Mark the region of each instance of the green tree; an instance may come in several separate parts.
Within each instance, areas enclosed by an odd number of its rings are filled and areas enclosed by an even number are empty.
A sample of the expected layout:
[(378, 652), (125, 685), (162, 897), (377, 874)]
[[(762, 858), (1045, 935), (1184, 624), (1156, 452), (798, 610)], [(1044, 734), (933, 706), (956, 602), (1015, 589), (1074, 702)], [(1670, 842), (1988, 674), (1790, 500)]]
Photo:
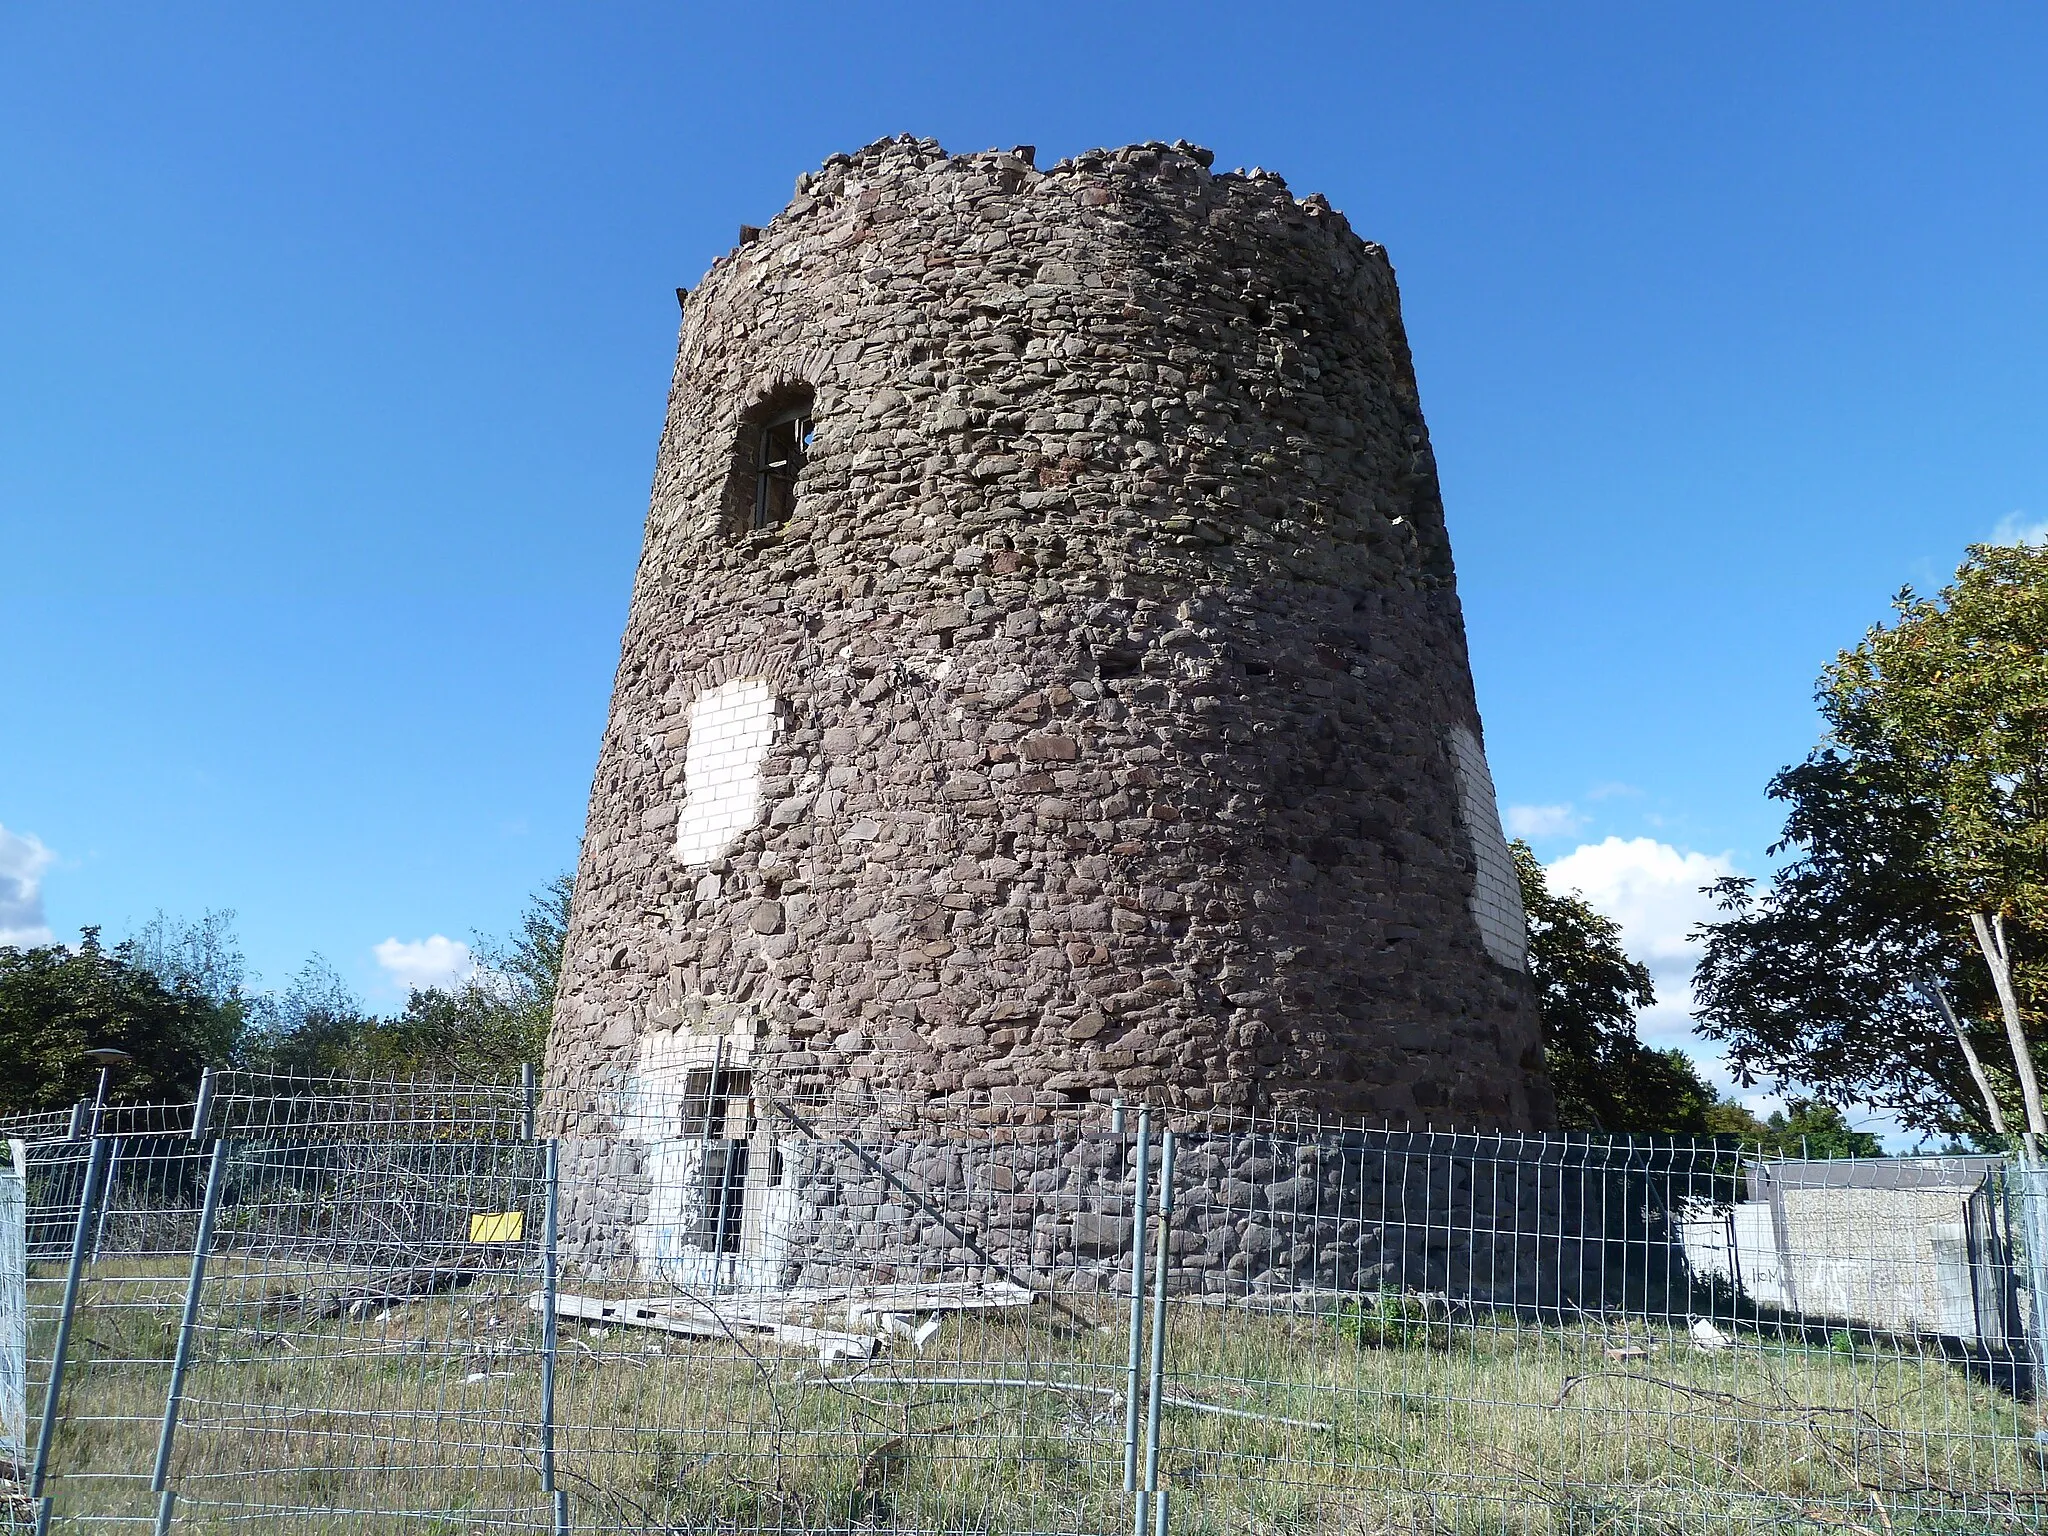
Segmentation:
[(1636, 1031), (1637, 1012), (1655, 1002), (1651, 973), (1622, 950), (1618, 925), (1592, 909), (1581, 897), (1551, 892), (1541, 865), (1524, 842), (1512, 844), (1529, 926), (1529, 967), (1538, 995), (1546, 1065), (1564, 1128), (1615, 1132), (1707, 1132), (1716, 1095), (1681, 1051), (1658, 1051), (1641, 1042)]
[(317, 954), (307, 961), (282, 992), (266, 992), (251, 1001), (252, 1024), (244, 1035), (235, 1064), (257, 1070), (303, 1076), (347, 1076), (358, 1053), (358, 1041), (378, 1021), (362, 1005), (351, 987)]
[(1795, 1097), (1788, 1100), (1786, 1109), (1772, 1112), (1764, 1122), (1764, 1148), (1788, 1156), (1823, 1158), (1857, 1157), (1870, 1158), (1884, 1156), (1881, 1140), (1876, 1135), (1851, 1128), (1841, 1108), (1817, 1099)]
[(1716, 1135), (1734, 1138), (1744, 1147), (1796, 1158), (1877, 1157), (1884, 1155), (1880, 1137), (1851, 1128), (1841, 1108), (1817, 1099), (1795, 1097), (1788, 1100), (1786, 1109), (1774, 1111), (1764, 1120), (1734, 1101), (1723, 1099), (1708, 1111), (1709, 1129)]
[(562, 958), (573, 879), (564, 874), (531, 896), (515, 930), (504, 941), (479, 937), (472, 949), (479, 966), (468, 978), (450, 987), (413, 990), (400, 1014), (381, 1018), (367, 1011), (345, 982), (316, 956), (283, 993), (265, 996), (253, 1006), (257, 1021), (240, 1059), (249, 1066), (303, 1075), (444, 1078), (499, 1082), (542, 1060)]
[(206, 1064), (226, 1060), (241, 1026), (239, 1014), (214, 1002), (195, 986), (168, 986), (138, 961), (132, 943), (104, 949), (97, 928), (86, 928), (78, 946), (0, 947), (0, 1113), (60, 1108), (94, 1092), (98, 1068), (83, 1057), (86, 1050), (109, 1045), (129, 1052), (134, 1061), (114, 1074), (110, 1093), (118, 1099), (173, 1100), (190, 1097)]
[(169, 989), (196, 991), (218, 1007), (245, 1012), (249, 972), (234, 926), (235, 913), (230, 910), (206, 910), (198, 920), (184, 920), (158, 911), (122, 945), (131, 962), (153, 975)]
[(1732, 1138), (1746, 1145), (1759, 1145), (1767, 1143), (1771, 1134), (1768, 1126), (1738, 1101), (1724, 1098), (1709, 1107), (1705, 1116), (1707, 1131), (1714, 1136)]
[(499, 996), (506, 1011), (516, 1017), (522, 1053), (517, 1059), (538, 1065), (543, 1055), (560, 976), (574, 886), (574, 875), (565, 872), (531, 895), (513, 934), (501, 942), (479, 936), (474, 948), (482, 976)]
[(517, 1073), (522, 1064), (538, 1064), (545, 1041), (544, 1025), (537, 1034), (530, 1013), (483, 976), (453, 987), (412, 990), (405, 1009), (396, 1016), (371, 1020), (353, 1034), (344, 1050), (330, 1054), (331, 1070), (350, 1075), (437, 1078), (484, 1082), (502, 1081)]
[(1876, 627), (1824, 671), (1817, 695), (1827, 734), (1812, 755), (1774, 776), (1768, 793), (1788, 806), (1784, 837), (1770, 852), (1792, 855), (1761, 894), (1749, 879), (1726, 879), (1715, 888), (1727, 917), (1702, 929), (1706, 949), (1695, 980), (1700, 1032), (1726, 1042), (1739, 1080), (1799, 1081), (1834, 1103), (1861, 1099), (1889, 1108), (1914, 1130), (1995, 1138), (2013, 1125), (2048, 1134), (2033, 1070), (2048, 996), (2048, 549), (1973, 545), (1954, 582), (1930, 601), (1905, 588), (1895, 601), (1896, 623)]

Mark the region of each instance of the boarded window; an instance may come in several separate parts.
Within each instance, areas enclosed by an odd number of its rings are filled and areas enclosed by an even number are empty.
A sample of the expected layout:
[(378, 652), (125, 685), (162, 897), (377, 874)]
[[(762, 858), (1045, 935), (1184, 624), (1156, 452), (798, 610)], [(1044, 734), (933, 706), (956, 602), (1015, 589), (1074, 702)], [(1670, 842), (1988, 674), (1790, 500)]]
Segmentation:
[(708, 1253), (738, 1252), (742, 1230), (750, 1147), (745, 1140), (715, 1140), (706, 1144), (702, 1165), (702, 1191), (689, 1243)]

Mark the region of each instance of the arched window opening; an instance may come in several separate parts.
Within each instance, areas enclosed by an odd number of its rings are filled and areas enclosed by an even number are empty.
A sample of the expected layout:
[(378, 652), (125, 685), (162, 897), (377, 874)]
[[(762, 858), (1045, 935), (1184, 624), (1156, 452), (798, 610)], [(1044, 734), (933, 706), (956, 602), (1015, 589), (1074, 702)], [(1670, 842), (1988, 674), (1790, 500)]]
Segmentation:
[(789, 519), (795, 507), (797, 482), (806, 461), (814, 430), (809, 397), (799, 404), (785, 408), (755, 428), (754, 462), (755, 482), (750, 528), (757, 531), (780, 525)]

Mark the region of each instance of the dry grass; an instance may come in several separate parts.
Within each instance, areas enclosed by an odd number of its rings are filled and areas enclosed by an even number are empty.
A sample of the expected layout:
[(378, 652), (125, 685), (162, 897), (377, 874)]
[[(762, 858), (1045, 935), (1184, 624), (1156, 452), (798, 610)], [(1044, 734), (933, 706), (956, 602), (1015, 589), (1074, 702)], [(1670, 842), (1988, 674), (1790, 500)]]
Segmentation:
[[(1303, 1316), (1176, 1303), (1170, 1324), (1161, 1462), (1175, 1533), (1443, 1531), (1548, 1536), (1617, 1532), (2029, 1533), (2048, 1527), (2041, 1413), (1957, 1362), (1894, 1340), (1800, 1341), (1746, 1333), (1727, 1351), (1700, 1353), (1681, 1330), (1593, 1318), (1561, 1329), (1490, 1317), (1423, 1321), (1406, 1304)], [(833, 1364), (743, 1339), (699, 1341), (563, 1323), (558, 1379), (558, 1479), (571, 1492), (574, 1529), (1127, 1531), (1132, 1517), (1123, 1481), (1126, 1314), (1116, 1301), (1070, 1298), (1095, 1326), (1079, 1328), (1050, 1309), (951, 1317), (921, 1353), (904, 1340), (875, 1362)], [(545, 1530), (539, 1479), (540, 1329), (520, 1287), (488, 1282), (448, 1296), (320, 1318), (317, 1301), (348, 1278), (216, 1264), (174, 1465), (182, 1530)], [(56, 1460), (58, 1516), (155, 1514), (148, 1486), (183, 1277), (131, 1267), (93, 1280), (80, 1314)]]

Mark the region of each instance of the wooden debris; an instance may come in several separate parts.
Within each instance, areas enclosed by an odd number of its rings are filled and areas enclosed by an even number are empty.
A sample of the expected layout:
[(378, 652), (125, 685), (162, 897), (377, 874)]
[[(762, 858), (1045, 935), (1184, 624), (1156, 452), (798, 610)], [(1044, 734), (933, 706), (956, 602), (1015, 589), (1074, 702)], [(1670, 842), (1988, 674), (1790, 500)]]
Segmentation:
[[(854, 1325), (878, 1314), (935, 1313), (1025, 1307), (1031, 1306), (1036, 1296), (1029, 1288), (1012, 1281), (883, 1285), (879, 1284), (848, 1289), (838, 1294), (845, 1299), (848, 1323)], [(809, 1305), (830, 1304), (835, 1298), (820, 1293)]]
[[(856, 1335), (800, 1325), (678, 1299), (653, 1301), (633, 1298), (607, 1299), (559, 1293), (556, 1299), (557, 1315), (592, 1322), (641, 1328), (693, 1337), (719, 1339), (749, 1338), (816, 1350), (826, 1358), (866, 1358), (876, 1342), (871, 1335)], [(544, 1310), (545, 1296), (537, 1293), (527, 1300), (531, 1310)]]
[[(1036, 1298), (1028, 1288), (1010, 1281), (834, 1287), (810, 1287), (705, 1300), (673, 1296), (604, 1298), (558, 1293), (557, 1316), (707, 1339), (758, 1339), (818, 1351), (822, 1360), (870, 1358), (888, 1338), (907, 1338), (920, 1352), (940, 1328), (941, 1316), (922, 1315), (1030, 1306)], [(843, 1308), (850, 1332), (816, 1325), (818, 1315)], [(545, 1299), (538, 1292), (527, 1299), (530, 1309), (542, 1310)]]

